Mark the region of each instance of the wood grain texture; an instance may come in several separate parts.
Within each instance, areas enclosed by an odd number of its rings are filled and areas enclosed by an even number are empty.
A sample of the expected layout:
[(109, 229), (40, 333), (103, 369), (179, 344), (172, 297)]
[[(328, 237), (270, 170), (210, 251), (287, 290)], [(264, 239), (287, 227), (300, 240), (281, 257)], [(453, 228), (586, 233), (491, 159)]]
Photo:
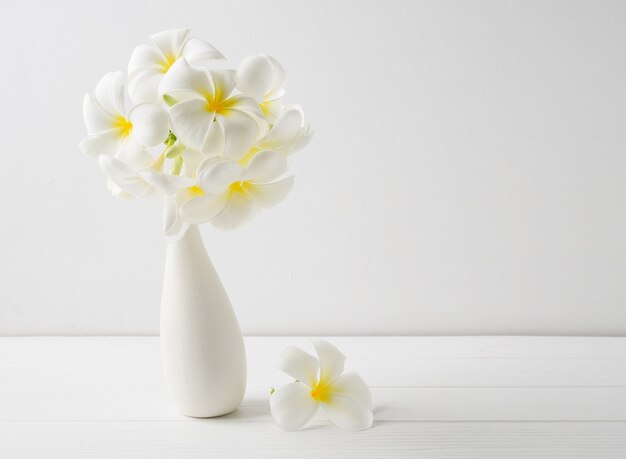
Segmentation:
[(281, 432), (272, 421), (268, 407), (269, 388), (290, 381), (273, 367), (282, 348), (291, 344), (311, 349), (307, 339), (284, 337), (246, 337), (249, 366), (249, 387), (240, 410), (230, 415), (212, 420), (194, 420), (177, 414), (168, 396), (161, 373), (158, 337), (41, 338), (0, 338), (0, 458), (22, 458), (161, 457), (165, 458), (218, 457), (529, 457), (626, 457), (626, 338), (442, 337), (329, 337), (347, 356), (346, 369), (360, 372), (371, 386), (375, 405), (375, 427), (365, 432), (341, 432), (319, 414), (307, 429), (296, 433)]
[(211, 420), (193, 420), (189, 422), (36, 422), (0, 423), (0, 439), (2, 458), (21, 459), (39, 458), (54, 459), (79, 458), (139, 458), (196, 459), (201, 457), (262, 459), (293, 458), (455, 458), (608, 458), (623, 459), (626, 455), (626, 424), (585, 422), (565, 423), (485, 423), (481, 422), (427, 423), (413, 422), (391, 423), (378, 421), (370, 430), (363, 432), (344, 432), (332, 426), (313, 423), (301, 431), (285, 433), (269, 422), (240, 422), (220, 418)]

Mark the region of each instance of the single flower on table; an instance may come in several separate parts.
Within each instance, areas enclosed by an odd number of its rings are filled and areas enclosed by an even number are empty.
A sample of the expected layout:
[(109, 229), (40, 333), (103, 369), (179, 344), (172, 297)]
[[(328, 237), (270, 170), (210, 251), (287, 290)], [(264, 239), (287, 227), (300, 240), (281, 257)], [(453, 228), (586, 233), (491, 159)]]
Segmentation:
[(317, 339), (312, 341), (317, 353), (317, 358), (299, 348), (291, 346), (285, 349), (279, 359), (277, 367), (297, 380), (275, 390), (270, 397), (270, 406), (272, 414), (279, 427), (288, 431), (297, 430), (309, 422), (320, 408), (335, 425), (346, 430), (363, 430), (371, 427), (373, 421), (371, 392), (360, 376), (352, 372), (343, 374), (345, 357), (336, 347), (324, 340)]

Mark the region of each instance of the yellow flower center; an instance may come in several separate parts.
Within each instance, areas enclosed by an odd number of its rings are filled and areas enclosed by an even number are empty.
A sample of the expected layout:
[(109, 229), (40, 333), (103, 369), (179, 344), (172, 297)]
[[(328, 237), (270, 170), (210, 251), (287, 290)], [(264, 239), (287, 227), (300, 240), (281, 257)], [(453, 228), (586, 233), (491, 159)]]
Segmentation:
[(121, 115), (118, 115), (114, 120), (113, 124), (114, 128), (118, 129), (120, 137), (125, 137), (129, 135), (132, 129), (133, 125), (128, 119)]
[(314, 386), (314, 387), (311, 391), (311, 397), (320, 402), (327, 402), (330, 398), (330, 387), (326, 384), (322, 384), (321, 382)]
[(162, 73), (166, 73), (173, 64), (177, 59), (175, 56), (171, 55), (167, 54), (169, 55), (165, 55), (165, 59), (160, 63), (161, 67)]
[(218, 91), (214, 97), (206, 95), (205, 96), (207, 100), (206, 106), (206, 110), (212, 113), (225, 115), (235, 104), (235, 100), (231, 99), (225, 99)]
[(232, 194), (235, 193), (245, 194), (245, 189), (250, 187), (253, 185), (246, 181), (241, 181), (239, 182), (233, 182), (229, 187), (228, 192)]
[(198, 197), (204, 195), (204, 192), (201, 187), (195, 185), (190, 187), (186, 190), (190, 198)]
[(237, 104), (237, 99), (233, 97), (229, 98), (230, 93), (227, 93), (224, 86), (217, 81), (214, 81), (215, 86), (214, 93), (204, 90), (200, 91), (206, 100), (206, 110), (211, 113), (226, 115), (228, 111), (234, 108)]
[(217, 114), (222, 112), (224, 109), (224, 105), (223, 101), (215, 100), (207, 100), (207, 104), (206, 109), (208, 112), (215, 113)]

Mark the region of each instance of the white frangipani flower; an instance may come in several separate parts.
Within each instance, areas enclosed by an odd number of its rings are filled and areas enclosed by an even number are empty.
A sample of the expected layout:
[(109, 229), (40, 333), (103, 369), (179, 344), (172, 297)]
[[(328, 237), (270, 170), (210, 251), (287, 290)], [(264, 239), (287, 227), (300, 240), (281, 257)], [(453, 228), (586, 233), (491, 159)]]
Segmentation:
[(258, 102), (264, 114), (270, 122), (274, 122), (280, 113), (282, 105), (282, 99), (285, 93), (285, 87), (287, 80), (286, 73), (281, 65), (271, 56), (264, 54), (249, 56), (241, 62), (237, 70), (237, 86), (242, 92), (251, 96)]
[(140, 104), (127, 111), (125, 98), (122, 72), (107, 73), (96, 86), (95, 96), (85, 95), (83, 106), (83, 112), (89, 136), (81, 142), (80, 147), (85, 154), (96, 160), (109, 180), (109, 187), (115, 195), (123, 197), (139, 197), (147, 195), (154, 188), (160, 188), (163, 192), (176, 193), (175, 189), (161, 172), (162, 166), (162, 157), (155, 161), (147, 148), (162, 144), (168, 136), (170, 126), (168, 116), (161, 106), (154, 104)]
[(190, 64), (197, 64), (204, 61), (225, 58), (216, 48), (200, 39), (191, 37), (189, 29), (175, 29), (157, 33), (149, 37), (152, 43), (148, 45), (138, 45), (132, 53), (128, 66), (129, 84), (129, 93), (132, 100), (136, 103), (152, 102), (153, 103), (160, 102), (158, 87), (163, 77), (177, 60), (183, 56)]
[(113, 194), (117, 196), (129, 199), (147, 196), (152, 190), (152, 186), (138, 175), (137, 172), (121, 161), (115, 158), (105, 155), (100, 155), (97, 160), (100, 167), (107, 177), (108, 181), (108, 185)]
[(259, 151), (268, 150), (272, 150), (287, 155), (294, 153), (304, 147), (309, 141), (313, 134), (309, 126), (306, 122), (302, 109), (299, 105), (293, 104), (284, 107), (280, 115), (271, 128), (265, 137), (257, 141), (244, 157), (239, 162), (245, 166)]
[(140, 104), (128, 110), (125, 101), (123, 74), (119, 72), (114, 72), (104, 75), (97, 85), (94, 96), (86, 94), (83, 103), (83, 114), (89, 136), (81, 142), (80, 147), (85, 154), (93, 158), (103, 155), (113, 156), (133, 168), (148, 167), (152, 161), (152, 157), (146, 149), (159, 144), (167, 138), (169, 130), (169, 120), (167, 114), (160, 106), (153, 104)]
[(178, 199), (182, 219), (191, 224), (195, 224), (211, 221), (214, 226), (221, 229), (231, 229), (244, 223), (263, 208), (270, 208), (283, 200), (293, 186), (293, 176), (278, 180), (287, 168), (287, 161), (284, 155), (267, 150), (257, 154), (244, 169), (237, 161), (221, 157), (213, 157), (206, 160), (199, 166), (195, 185), (186, 189), (179, 194)]
[(318, 359), (298, 348), (291, 346), (285, 349), (281, 355), (277, 367), (297, 380), (277, 389), (270, 397), (270, 406), (272, 414), (279, 427), (289, 431), (298, 429), (306, 424), (315, 414), (320, 407), (334, 424), (344, 429), (351, 430), (363, 430), (369, 428), (373, 421), (371, 393), (362, 378), (356, 373), (343, 373), (345, 356), (331, 344), (323, 340), (313, 340)]
[(210, 61), (224, 58), (212, 45), (193, 37), (187, 29), (174, 29), (151, 35), (150, 43), (135, 47), (129, 62), (127, 77), (121, 72), (107, 73), (98, 83), (94, 93), (84, 96), (83, 110), (88, 136), (80, 143), (80, 149), (97, 163), (107, 177), (107, 186), (116, 196), (128, 198), (157, 196), (163, 199), (163, 227), (168, 242), (183, 236), (190, 225), (210, 221), (218, 228), (227, 229), (239, 226), (263, 208), (269, 208), (283, 199), (292, 187), (294, 178), (285, 174), (288, 157), (307, 143), (312, 134), (299, 105), (283, 106), (286, 78), (285, 69), (273, 58), (266, 55), (251, 56), (243, 61), (237, 70), (205, 65)]
[(216, 70), (210, 71), (200, 68), (192, 68), (184, 58), (178, 60), (171, 68), (161, 83), (159, 92), (173, 98), (176, 102), (169, 110), (170, 116), (175, 133), (185, 145), (210, 155), (220, 155), (237, 160), (246, 154), (255, 141), (267, 132), (268, 127), (256, 102), (250, 97), (232, 94), (235, 87), (235, 76), (233, 70)]

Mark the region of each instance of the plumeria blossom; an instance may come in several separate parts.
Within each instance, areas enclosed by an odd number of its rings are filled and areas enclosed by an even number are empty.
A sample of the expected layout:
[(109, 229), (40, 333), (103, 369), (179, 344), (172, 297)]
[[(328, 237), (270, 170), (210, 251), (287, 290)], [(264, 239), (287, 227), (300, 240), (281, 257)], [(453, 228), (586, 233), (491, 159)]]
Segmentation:
[(270, 406), (272, 414), (279, 427), (289, 431), (298, 429), (306, 424), (315, 414), (319, 407), (339, 427), (349, 430), (363, 430), (369, 428), (373, 421), (371, 392), (362, 378), (356, 373), (343, 373), (345, 357), (339, 350), (326, 341), (318, 339), (312, 341), (317, 353), (317, 358), (298, 348), (291, 346), (285, 349), (279, 359), (278, 368), (297, 380), (277, 389), (270, 396)]
[(259, 54), (244, 59), (239, 66), (237, 72), (237, 86), (244, 93), (248, 94), (258, 102), (262, 111), (270, 122), (274, 122), (280, 113), (287, 80), (286, 72), (280, 64), (271, 56), (264, 54)]
[(241, 164), (246, 164), (259, 152), (265, 150), (272, 150), (287, 155), (292, 154), (305, 147), (311, 138), (313, 134), (309, 126), (306, 122), (302, 109), (299, 105), (293, 104), (283, 108), (280, 115), (272, 126), (267, 135), (257, 141), (240, 161)]
[(283, 200), (293, 186), (293, 176), (277, 180), (286, 171), (287, 161), (283, 155), (269, 150), (265, 150), (256, 155), (245, 168), (235, 161), (224, 157), (212, 157), (199, 166), (196, 183), (182, 192), (179, 198), (181, 218), (191, 224), (195, 224), (211, 221), (214, 226), (223, 229), (231, 229), (244, 223), (264, 208), (270, 208)]
[(150, 196), (159, 192), (165, 196), (173, 196), (181, 189), (188, 187), (192, 181), (186, 177), (168, 173), (164, 173), (161, 169), (163, 164), (163, 156), (160, 156), (150, 167), (134, 170), (122, 162), (116, 159), (105, 155), (98, 156), (98, 162), (101, 168), (109, 180), (109, 187), (114, 195), (129, 199)]
[(88, 94), (83, 99), (83, 114), (89, 136), (81, 142), (80, 148), (86, 154), (94, 158), (101, 155), (108, 155), (116, 158), (134, 167), (146, 167), (152, 162), (152, 158), (145, 148), (154, 146), (164, 141), (169, 131), (169, 122), (166, 112), (157, 104), (140, 104), (129, 109), (125, 101), (124, 84), (124, 77), (122, 72), (113, 72), (104, 75), (97, 85), (93, 96)]
[(136, 197), (146, 195), (152, 188), (149, 182), (160, 183), (158, 175), (153, 173), (154, 160), (147, 148), (161, 144), (169, 132), (169, 120), (166, 112), (161, 106), (154, 104), (139, 104), (128, 110), (124, 94), (123, 73), (113, 72), (105, 75), (98, 83), (94, 95), (85, 95), (83, 103), (83, 112), (89, 136), (81, 142), (80, 147), (83, 152), (97, 161), (109, 179), (109, 186), (115, 194), (127, 197)]
[(129, 91), (131, 99), (136, 103), (150, 102), (154, 103), (159, 102), (158, 88), (161, 81), (170, 68), (179, 58), (183, 57), (192, 64), (198, 64), (205, 61), (225, 58), (213, 45), (191, 36), (189, 29), (175, 29), (154, 34), (150, 37), (151, 45), (138, 45), (132, 53), (128, 66), (129, 84)]
[(295, 104), (284, 105), (286, 75), (281, 65), (272, 56), (260, 55), (245, 59), (237, 69), (218, 69), (205, 64), (224, 57), (213, 46), (195, 37), (186, 29), (175, 29), (151, 35), (149, 44), (139, 45), (131, 54), (127, 77), (121, 72), (108, 73), (98, 83), (93, 94), (84, 97), (83, 110), (88, 137), (81, 142), (80, 149), (100, 166), (114, 195), (127, 198), (162, 197), (164, 234), (169, 242), (180, 239), (191, 225), (208, 222), (221, 229), (230, 229), (245, 223), (262, 209), (274, 206), (288, 194), (293, 185), (293, 177), (286, 173), (291, 154), (307, 144), (312, 134), (301, 107)]
[(239, 159), (244, 156), (253, 144), (266, 133), (269, 127), (255, 101), (249, 96), (232, 94), (235, 88), (235, 72), (231, 70), (208, 70), (201, 68), (192, 68), (184, 58), (178, 60), (171, 68), (161, 83), (160, 92), (175, 101), (169, 111), (174, 130), (183, 143), (210, 156), (221, 155), (233, 159)]

